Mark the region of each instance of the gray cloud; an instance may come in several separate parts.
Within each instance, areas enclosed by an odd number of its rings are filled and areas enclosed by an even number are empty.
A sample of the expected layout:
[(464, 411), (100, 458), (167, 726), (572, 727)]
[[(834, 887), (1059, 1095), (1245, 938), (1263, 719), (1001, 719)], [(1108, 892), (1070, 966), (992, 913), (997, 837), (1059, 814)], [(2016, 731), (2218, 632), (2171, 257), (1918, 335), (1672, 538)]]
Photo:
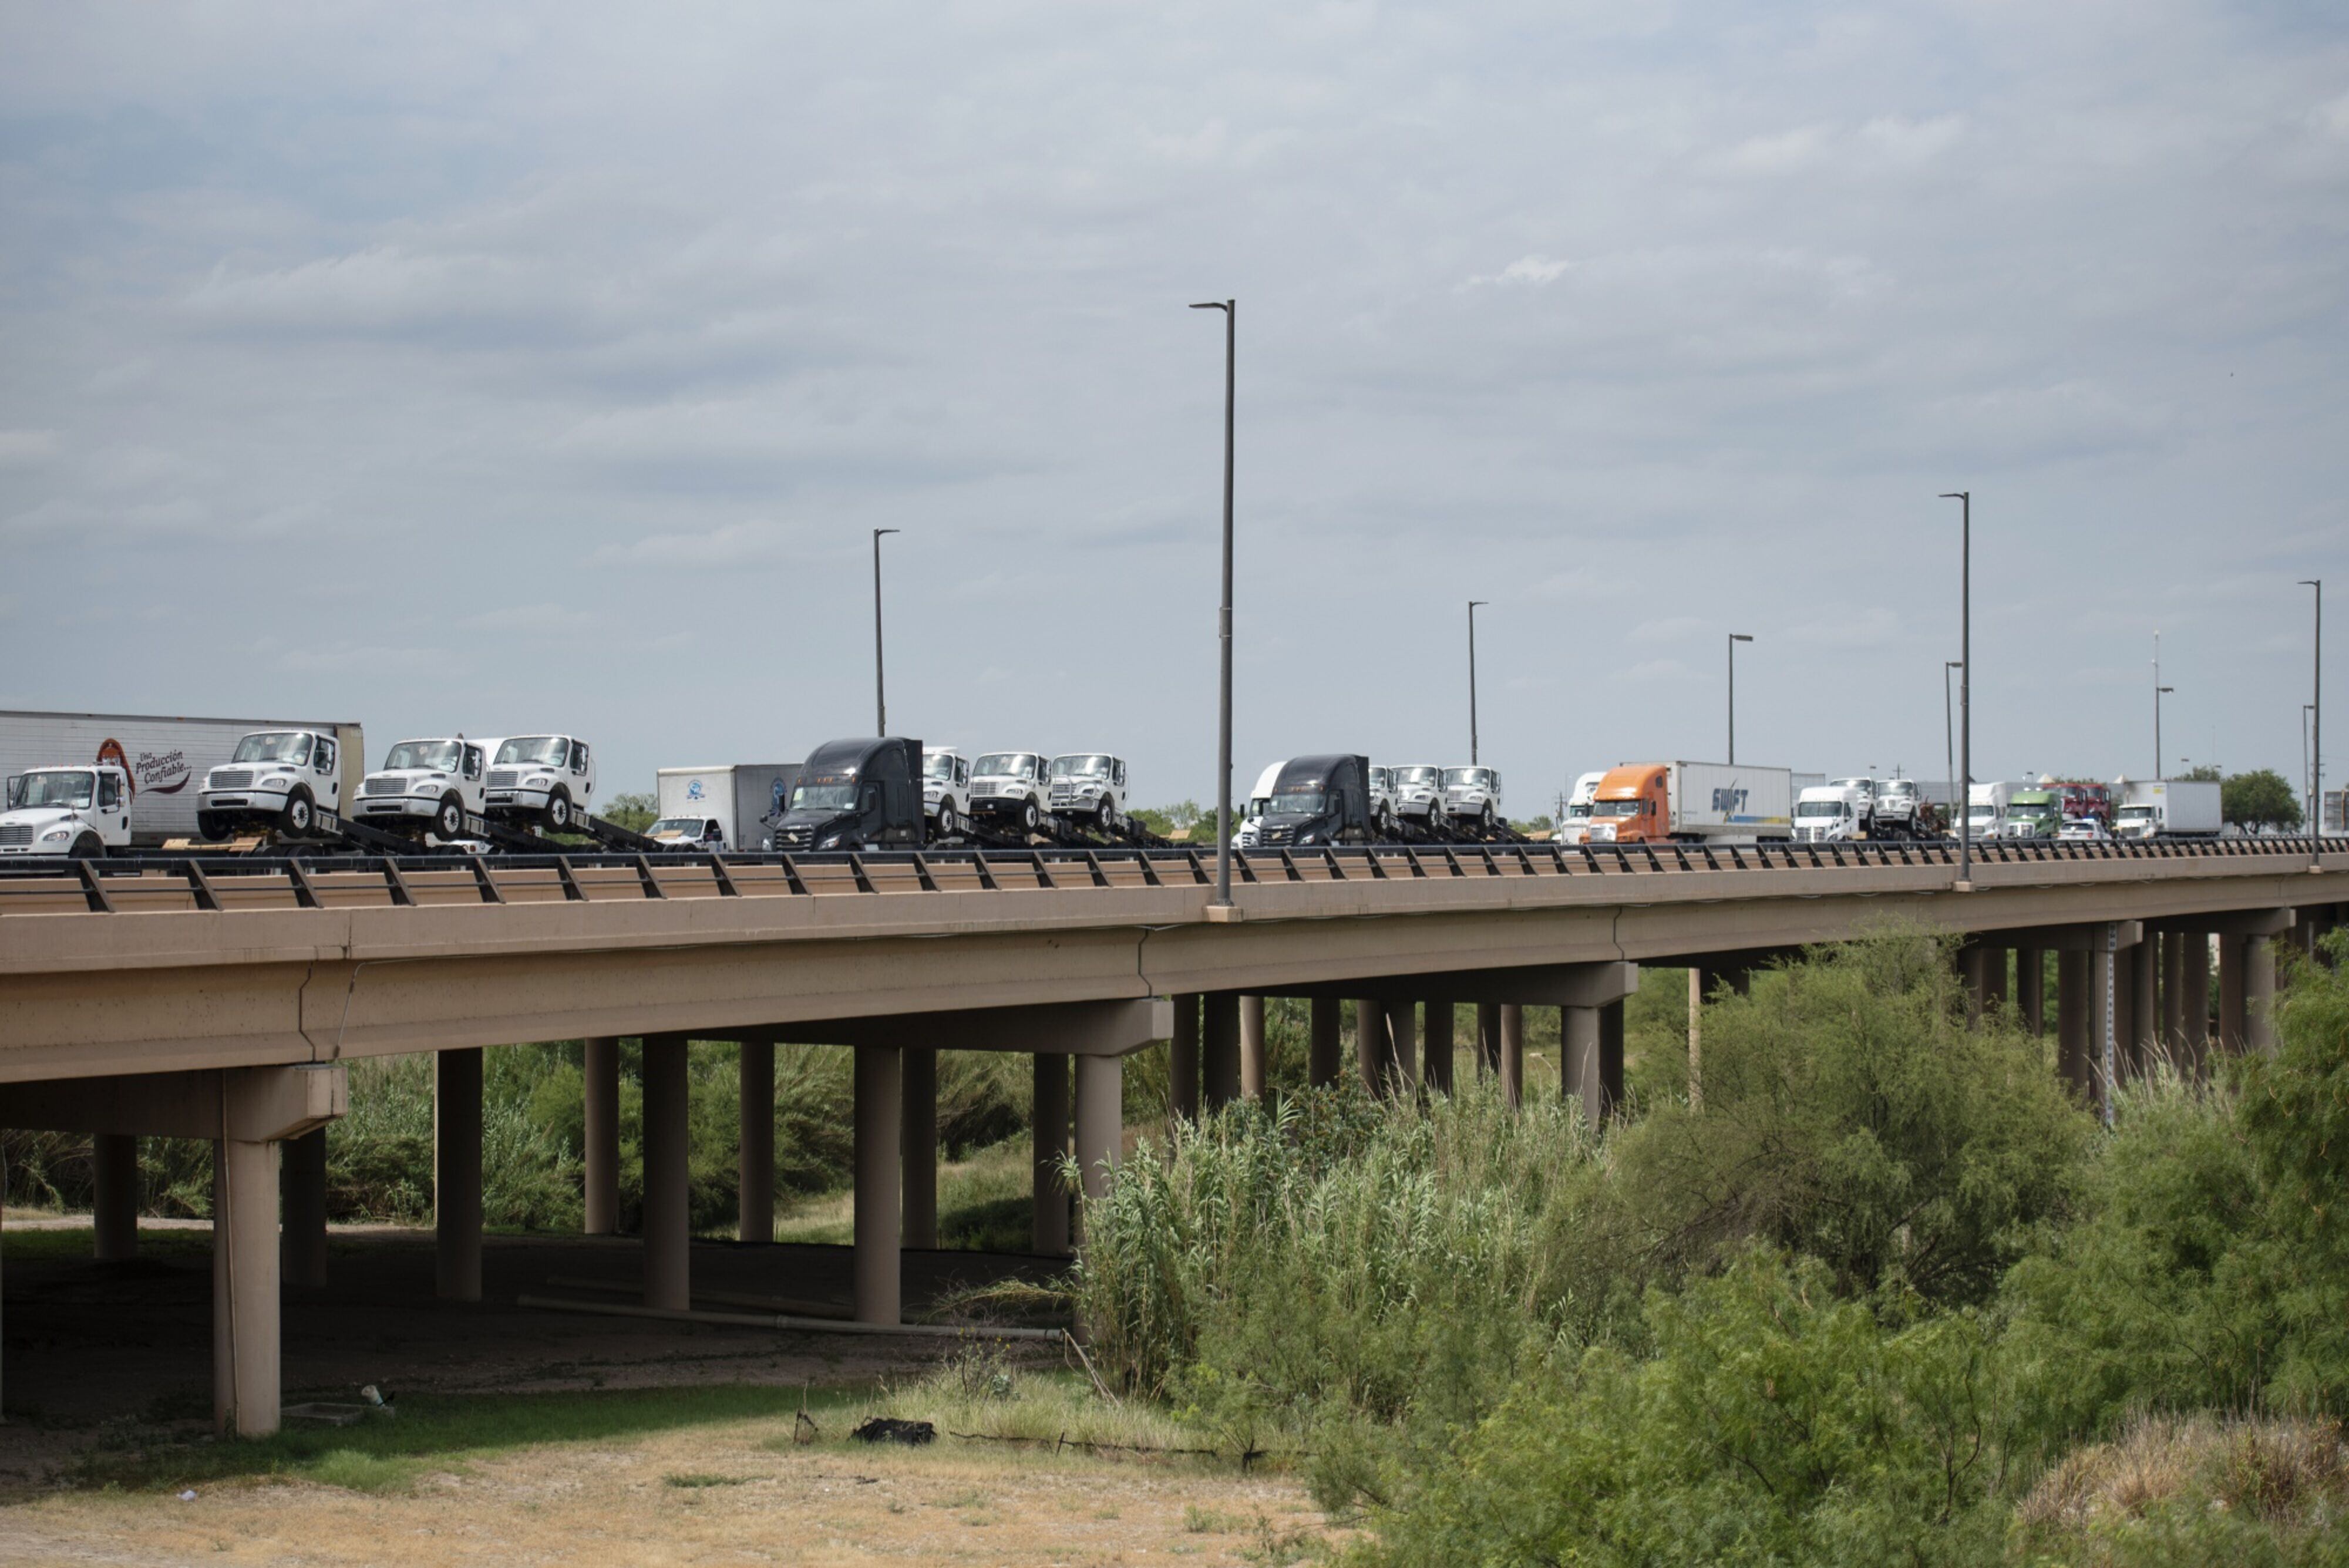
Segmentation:
[[(2349, 27), (2328, 7), (1982, 5), (1539, 5), (695, 10), (584, 5), (20, 8), (0, 25), (0, 547), (9, 557), (0, 697), (16, 705), (345, 713), (395, 733), (578, 725), (622, 781), (685, 757), (793, 754), (870, 722), (868, 530), (888, 526), (892, 716), (937, 740), (1123, 748), (1151, 798), (1206, 794), (1212, 752), (1222, 337), (1191, 299), (1240, 297), (1239, 766), (1321, 745), (1433, 755), (1465, 747), (1464, 600), (1478, 597), (1484, 742), (1527, 807), (1588, 764), (1718, 750), (1721, 634), (1740, 628), (1740, 753), (1819, 769), (1940, 763), (1940, 665), (1957, 647), (1953, 487), (1976, 491), (1976, 743), (1985, 769), (2145, 770), (2149, 706), (2127, 696), (2159, 624), (2179, 750), (2295, 771), (2308, 576), (2349, 578), (2341, 504), (2349, 199)], [(261, 595), (288, 619), (229, 667), (188, 659)], [(92, 613), (132, 634), (81, 639)]]

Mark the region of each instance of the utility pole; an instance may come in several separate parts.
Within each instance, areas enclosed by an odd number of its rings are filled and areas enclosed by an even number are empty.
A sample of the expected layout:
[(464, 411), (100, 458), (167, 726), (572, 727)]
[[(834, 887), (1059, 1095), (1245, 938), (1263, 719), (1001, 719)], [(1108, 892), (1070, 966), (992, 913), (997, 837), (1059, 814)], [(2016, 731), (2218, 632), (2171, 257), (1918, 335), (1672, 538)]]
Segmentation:
[[(1971, 781), (1971, 492), (1943, 493), (1939, 498), (1961, 500), (1961, 642), (1960, 684), (1960, 774), (1970, 802)], [(1970, 809), (1960, 815), (1960, 882), (1971, 884)]]
[(1951, 809), (1954, 816), (1970, 815), (1970, 792), (1961, 794), (1956, 786), (1953, 742), (1951, 737), (1951, 712), (1950, 672), (1961, 668), (1960, 660), (1944, 660), (1945, 727), (1945, 767), (1951, 801)]
[(1734, 746), (1734, 650), (1737, 644), (1742, 642), (1750, 643), (1754, 639), (1749, 634), (1727, 634), (1727, 763), (1733, 766), (1735, 758)]
[(1232, 744), (1233, 739), (1234, 463), (1236, 388), (1236, 299), (1193, 304), (1190, 308), (1219, 310), (1226, 316), (1226, 377), (1225, 422), (1222, 545), (1222, 594), (1219, 618), (1220, 659), (1218, 762), (1216, 804), (1217, 824), (1217, 870), (1215, 904), (1230, 907)]
[(874, 528), (873, 535), (875, 658), (876, 737), (888, 734), (885, 713), (885, 693), (884, 678), (882, 583), (880, 542), (884, 535), (901, 532), (893, 528)]
[(1469, 702), (1471, 725), (1471, 765), (1478, 763), (1478, 738), (1475, 610), (1490, 602), (1471, 600), (1467, 605), (1468, 641)]
[(2308, 819), (2312, 836), (2321, 836), (2323, 795), (2321, 724), (2322, 706), (2322, 579), (2309, 579), (2301, 581), (2301, 586), (2310, 586), (2314, 591), (2314, 608), (2310, 779), (2312, 809)]

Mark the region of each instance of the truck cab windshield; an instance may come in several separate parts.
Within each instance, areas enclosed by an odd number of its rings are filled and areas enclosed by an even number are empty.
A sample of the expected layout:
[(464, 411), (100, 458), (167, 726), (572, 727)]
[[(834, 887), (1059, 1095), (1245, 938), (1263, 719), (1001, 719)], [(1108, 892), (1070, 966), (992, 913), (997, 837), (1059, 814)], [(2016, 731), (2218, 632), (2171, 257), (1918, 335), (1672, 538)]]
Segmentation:
[(2119, 820), (2126, 822), (2150, 820), (2156, 815), (2156, 808), (2150, 805), (2123, 805), (2118, 814)]
[(494, 765), (536, 765), (545, 767), (564, 766), (568, 752), (568, 738), (562, 736), (510, 738), (501, 745), (493, 760)]
[(1033, 775), (1039, 759), (1032, 753), (989, 753), (980, 757), (974, 767), (974, 774), (983, 776), (1009, 776), (1024, 777)]
[(1431, 785), (1441, 782), (1441, 770), (1428, 766), (1416, 766), (1399, 769), (1395, 776), (1399, 785)]
[(1569, 819), (1584, 819), (1589, 817), (1593, 811), (1592, 803), (1587, 801), (1571, 803), (1568, 808), (1567, 815)]
[(1601, 817), (1618, 817), (1640, 815), (1642, 802), (1635, 798), (1625, 800), (1615, 800), (1596, 802), (1593, 807), (1593, 815)]
[(455, 741), (413, 741), (396, 744), (388, 753), (384, 766), (385, 771), (420, 770), (454, 773), (459, 770), (461, 743)]
[(653, 824), (647, 833), (652, 836), (674, 835), (698, 840), (705, 836), (709, 826), (708, 819), (687, 817), (662, 818)]
[(1444, 782), (1447, 787), (1462, 787), (1479, 788), (1489, 787), (1493, 780), (1492, 770), (1472, 767), (1444, 770)]
[(925, 761), (924, 776), (928, 779), (950, 781), (954, 775), (956, 759), (951, 753), (935, 753), (928, 756)]
[(239, 742), (232, 759), (233, 763), (274, 763), (305, 764), (310, 757), (312, 737), (305, 732), (249, 733)]
[(852, 783), (798, 785), (792, 790), (790, 808), (796, 811), (840, 811), (853, 808), (856, 802), (857, 785)]
[(1805, 818), (1816, 817), (1841, 817), (1845, 813), (1845, 804), (1837, 801), (1815, 801), (1799, 803), (1796, 808), (1796, 816)]
[(1330, 796), (1319, 790), (1278, 791), (1269, 798), (1268, 815), (1317, 815), (1331, 808)]
[(1052, 763), (1050, 772), (1054, 777), (1107, 777), (1110, 772), (1110, 760), (1106, 755), (1092, 754), (1071, 754), (1056, 757)]
[(57, 770), (28, 773), (11, 782), (10, 794), (11, 808), (58, 807), (87, 809), (92, 805), (95, 774), (86, 770)]

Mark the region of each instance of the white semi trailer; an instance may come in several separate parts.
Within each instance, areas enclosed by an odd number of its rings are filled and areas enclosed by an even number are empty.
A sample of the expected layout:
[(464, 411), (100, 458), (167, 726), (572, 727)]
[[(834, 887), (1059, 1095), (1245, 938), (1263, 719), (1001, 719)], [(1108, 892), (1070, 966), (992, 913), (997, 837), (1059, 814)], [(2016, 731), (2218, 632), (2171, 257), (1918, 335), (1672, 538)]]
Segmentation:
[(802, 763), (662, 768), (657, 771), (657, 807), (659, 818), (648, 832), (649, 836), (681, 849), (724, 848), (753, 852), (772, 849), (771, 832), (789, 805), (792, 791), (802, 769)]
[(2124, 778), (2114, 781), (2113, 794), (2116, 809), (2113, 833), (2118, 838), (2216, 837), (2222, 828), (2221, 787), (2216, 781), (2176, 780), (2134, 781)]
[[(108, 847), (158, 846), (171, 839), (200, 837), (199, 812), (208, 796), (253, 801), (252, 814), (280, 816), (297, 797), (327, 811), (348, 811), (364, 766), (364, 736), (357, 723), (320, 721), (0, 711), (0, 775), (12, 777), (44, 769), (110, 765), (119, 768), (129, 791), (129, 810), (108, 836)], [(254, 783), (283, 781), (285, 787), (208, 791), (214, 771), (231, 768), (246, 737), (264, 732), (310, 736), (313, 741), (298, 768), (255, 763)]]

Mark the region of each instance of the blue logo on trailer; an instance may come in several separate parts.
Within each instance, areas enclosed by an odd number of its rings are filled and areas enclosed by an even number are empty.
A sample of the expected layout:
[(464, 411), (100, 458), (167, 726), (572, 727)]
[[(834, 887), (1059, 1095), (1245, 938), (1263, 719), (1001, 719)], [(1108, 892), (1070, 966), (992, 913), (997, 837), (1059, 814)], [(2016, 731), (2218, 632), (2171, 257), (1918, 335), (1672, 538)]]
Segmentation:
[(1713, 792), (1713, 808), (1717, 813), (1733, 817), (1744, 810), (1749, 792), (1744, 787), (1715, 788)]
[(686, 797), (688, 801), (698, 802), (705, 798), (705, 791), (703, 782), (698, 778), (688, 782), (686, 792)]

